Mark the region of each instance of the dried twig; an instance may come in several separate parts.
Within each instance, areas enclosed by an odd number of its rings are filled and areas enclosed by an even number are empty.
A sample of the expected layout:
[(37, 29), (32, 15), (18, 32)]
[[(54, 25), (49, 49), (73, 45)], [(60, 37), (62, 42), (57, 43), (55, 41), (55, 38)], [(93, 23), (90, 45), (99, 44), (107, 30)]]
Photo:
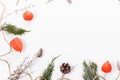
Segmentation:
[(118, 74), (116, 79), (114, 80), (118, 80), (120, 75), (120, 71), (119, 74)]
[(31, 75), (25, 72), (25, 74), (31, 79), (29, 80), (33, 80)]
[(46, 2), (48, 3), (52, 1), (54, 0), (50, 0), (48, 1)]
[(41, 78), (41, 76), (39, 76), (34, 79), (37, 80)]
[(18, 5), (20, 0), (17, 0), (16, 5), (17, 6)]
[[(23, 76), (21, 75), (26, 74), (28, 76), (30, 76), (28, 77), (32, 80), (32, 75), (31, 77), (30, 73), (27, 72), (27, 69), (30, 68), (30, 67), (35, 59), (37, 59), (41, 57), (42, 56), (42, 51), (43, 53), (42, 49), (42, 47), (30, 61), (26, 62), (26, 57), (24, 60), (22, 63), (22, 64), (19, 65), (15, 71), (11, 74), (10, 75), (8, 78), (8, 80), (18, 80)], [(41, 56), (37, 56), (40, 55), (41, 55)]]
[(2, 33), (3, 38), (6, 43), (8, 44), (10, 49), (9, 50), (9, 51), (4, 54), (0, 55), (0, 57), (6, 56), (7, 55), (11, 53), (12, 49), (12, 48), (7, 40), (3, 31), (1, 31)]
[(36, 6), (35, 5), (34, 3), (33, 5), (29, 5), (20, 9), (14, 11), (10, 13), (9, 13), (2, 18), (3, 19), (15, 13), (18, 13), (20, 11), (24, 11), (22, 10), (28, 9)]
[[(2, 55), (0, 55), (0, 57), (2, 57), (9, 54), (10, 52), (11, 54), (12, 49), (10, 45), (9, 44), (9, 43), (5, 37), (4, 33), (1, 29), (2, 35), (5, 41), (9, 46), (10, 48), (8, 52)], [(6, 9), (6, 5), (0, 0), (0, 2), (3, 6), (4, 7), (2, 13), (0, 17), (0, 25), (1, 25), (1, 20), (2, 22), (3, 16), (4, 14)], [(0, 27), (1, 27), (1, 26), (0, 26)]]
[(0, 0), (1, 5), (2, 3), (3, 8), (2, 15), (1, 13), (0, 20), (0, 26), (1, 24), (2, 18), (4, 14), (6, 9), (6, 5)]
[[(36, 56), (34, 57), (30, 60), (31, 61), (26, 62), (26, 57), (24, 60), (22, 64), (20, 64), (14, 72), (14, 73), (11, 74), (8, 78), (8, 80), (19, 80), (23, 74), (25, 74), (32, 80), (33, 80), (31, 75), (27, 72), (27, 69), (30, 68), (30, 67), (35, 59), (36, 59), (40, 58)], [(41, 54), (41, 53), (40, 52), (40, 54)], [(40, 55), (40, 57), (41, 57), (41, 56)]]
[(9, 74), (11, 74), (11, 70), (9, 62), (6, 60), (0, 59), (0, 61), (2, 61), (6, 63), (8, 67)]
[(1, 30), (4, 41), (8, 44), (9, 48), (9, 51), (1, 55), (0, 56), (1, 57), (5, 56), (11, 53), (12, 49), (12, 48), (9, 43), (5, 36), (4, 32)]

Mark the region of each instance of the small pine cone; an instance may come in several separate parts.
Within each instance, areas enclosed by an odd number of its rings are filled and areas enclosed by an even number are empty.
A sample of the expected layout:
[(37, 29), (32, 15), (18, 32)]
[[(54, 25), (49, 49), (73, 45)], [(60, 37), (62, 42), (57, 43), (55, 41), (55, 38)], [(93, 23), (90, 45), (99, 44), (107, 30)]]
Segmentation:
[(60, 67), (60, 71), (64, 74), (66, 74), (70, 72), (71, 70), (71, 66), (67, 63), (62, 63), (62, 65)]

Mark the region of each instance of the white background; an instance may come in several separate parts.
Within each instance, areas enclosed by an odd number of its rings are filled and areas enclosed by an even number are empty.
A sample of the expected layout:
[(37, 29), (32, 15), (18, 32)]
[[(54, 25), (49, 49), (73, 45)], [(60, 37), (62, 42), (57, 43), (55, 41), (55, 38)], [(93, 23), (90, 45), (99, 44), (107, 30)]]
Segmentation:
[[(70, 78), (70, 80), (83, 80), (82, 77), (83, 70), (82, 65), (83, 60), (92, 61), (96, 62), (98, 65), (98, 71), (100, 75), (101, 75), (105, 74), (101, 71), (101, 68), (102, 64), (108, 60), (109, 60), (112, 66), (112, 72), (111, 72), (106, 75), (106, 79), (109, 80), (114, 80), (117, 76), (118, 72), (116, 64), (116, 60), (120, 60), (120, 2), (117, 0), (72, 0), (72, 4), (71, 5), (65, 0), (54, 0), (50, 3), (45, 3), (48, 1), (46, 0), (20, 0), (20, 2), (17, 7), (15, 4), (16, 1), (4, 0), (2, 0), (7, 6), (6, 12), (5, 12), (4, 16), (11, 12), (15, 11), (14, 10), (22, 8), (30, 4), (36, 4), (35, 8), (26, 9), (30, 11), (34, 14), (34, 17), (32, 21), (28, 22), (23, 20), (22, 14), (26, 11), (25, 10), (21, 11), (19, 11), (16, 15), (16, 13), (3, 19), (2, 23), (5, 23), (4, 22), (13, 24), (17, 26), (32, 31), (22, 36), (17, 36), (18, 37), (23, 41), (24, 47), (22, 53), (17, 52), (13, 50), (11, 54), (6, 56), (1, 59), (5, 59), (8, 60), (11, 65), (12, 70), (16, 70), (15, 69), (19, 63), (20, 64), (26, 56), (31, 57), (40, 49), (38, 48), (43, 48), (43, 57), (35, 62), (33, 66), (32, 67), (32, 74), (34, 79), (37, 75), (41, 75), (44, 70), (47, 66), (51, 59), (56, 56), (61, 55), (55, 62), (55, 69), (53, 73), (52, 80), (56, 80), (61, 76), (61, 72), (59, 71), (59, 67), (63, 62), (67, 62), (71, 64), (71, 66), (75, 66), (75, 67), (71, 73), (66, 75), (65, 77)], [(0, 80), (7, 80), (8, 74), (6, 63), (0, 62)], [(3, 39), (2, 35), (0, 33), (0, 54), (2, 54), (8, 51), (9, 49), (8, 45), (7, 45)], [(6, 34), (6, 38), (10, 41), (16, 36)], [(2, 10), (2, 7), (0, 4), (0, 14)], [(21, 80), (25, 80), (27, 79), (23, 79)]]

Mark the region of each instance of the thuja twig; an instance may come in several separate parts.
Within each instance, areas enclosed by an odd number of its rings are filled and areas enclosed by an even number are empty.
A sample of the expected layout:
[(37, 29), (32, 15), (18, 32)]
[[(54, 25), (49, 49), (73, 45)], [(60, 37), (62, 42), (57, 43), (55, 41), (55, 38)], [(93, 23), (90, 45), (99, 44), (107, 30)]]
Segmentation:
[(11, 74), (11, 71), (9, 70), (11, 70), (9, 62), (6, 60), (0, 59), (0, 61), (2, 61), (6, 63), (8, 67), (9, 74)]
[[(12, 49), (10, 45), (9, 44), (9, 43), (5, 37), (3, 30), (2, 32), (1, 30), (2, 34), (2, 35), (5, 41), (9, 46), (10, 48), (8, 52), (2, 55), (0, 55), (0, 57), (2, 57), (9, 54), (10, 52), (11, 54)], [(0, 0), (0, 2), (3, 6), (3, 10), (1, 15), (0, 18), (0, 26), (1, 24), (1, 20), (2, 22), (3, 16), (4, 14), (6, 9), (6, 5)], [(0, 27), (1, 29), (1, 25)]]

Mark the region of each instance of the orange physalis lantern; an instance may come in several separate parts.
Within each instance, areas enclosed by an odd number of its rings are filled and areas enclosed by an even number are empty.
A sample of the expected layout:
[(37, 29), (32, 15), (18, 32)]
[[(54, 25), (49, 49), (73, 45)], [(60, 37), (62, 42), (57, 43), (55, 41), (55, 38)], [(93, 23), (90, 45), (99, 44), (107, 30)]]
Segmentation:
[(24, 20), (29, 21), (33, 19), (33, 15), (32, 12), (31, 12), (27, 10), (23, 13), (23, 16)]
[(23, 45), (21, 39), (20, 39), (17, 37), (15, 38), (14, 39), (10, 41), (10, 46), (15, 50), (19, 52), (21, 52), (23, 48)]
[(102, 66), (102, 68), (101, 68), (103, 72), (107, 73), (111, 72), (112, 68), (112, 67), (109, 61), (106, 61)]

